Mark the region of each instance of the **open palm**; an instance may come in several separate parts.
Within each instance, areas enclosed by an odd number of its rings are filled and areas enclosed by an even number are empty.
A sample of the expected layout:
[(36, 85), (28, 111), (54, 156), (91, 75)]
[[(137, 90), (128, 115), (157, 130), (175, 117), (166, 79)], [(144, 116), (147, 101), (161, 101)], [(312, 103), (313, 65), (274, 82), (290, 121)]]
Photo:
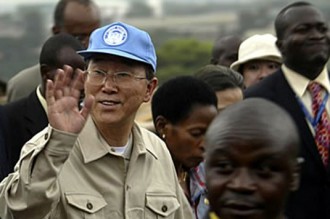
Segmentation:
[(59, 69), (55, 78), (54, 81), (48, 80), (47, 83), (46, 96), (48, 111), (48, 119), (51, 126), (56, 129), (62, 131), (76, 134), (80, 133), (86, 122), (93, 101), (93, 97), (86, 97), (83, 108), (80, 111), (78, 107), (79, 101), (80, 93), (84, 86), (83, 73), (81, 70), (77, 69), (76, 72), (75, 77), (73, 77), (73, 69), (69, 66), (64, 66), (64, 69)]

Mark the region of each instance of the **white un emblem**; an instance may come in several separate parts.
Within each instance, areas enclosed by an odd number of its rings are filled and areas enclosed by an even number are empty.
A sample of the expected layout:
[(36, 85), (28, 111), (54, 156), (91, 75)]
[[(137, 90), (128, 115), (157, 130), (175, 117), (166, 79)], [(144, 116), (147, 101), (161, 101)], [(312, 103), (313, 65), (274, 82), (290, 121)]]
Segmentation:
[(103, 36), (103, 39), (105, 43), (111, 46), (115, 46), (123, 44), (127, 39), (127, 32), (125, 28), (119, 25), (115, 25), (113, 26), (112, 26), (106, 30)]

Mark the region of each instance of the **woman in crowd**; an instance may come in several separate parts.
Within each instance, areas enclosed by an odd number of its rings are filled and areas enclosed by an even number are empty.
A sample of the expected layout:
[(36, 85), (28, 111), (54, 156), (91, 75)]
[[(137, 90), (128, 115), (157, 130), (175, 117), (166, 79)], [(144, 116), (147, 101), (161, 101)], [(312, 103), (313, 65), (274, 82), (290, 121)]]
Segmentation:
[(194, 178), (199, 176), (192, 173), (193, 171), (204, 159), (204, 135), (210, 123), (217, 114), (217, 98), (212, 88), (202, 81), (192, 76), (179, 76), (166, 82), (157, 89), (152, 99), (152, 110), (153, 120), (157, 134), (164, 140), (171, 154), (176, 170), (179, 182), (187, 197), (197, 218), (200, 219), (208, 209), (208, 207), (205, 202), (206, 198), (204, 182)]
[(282, 58), (280, 53), (275, 44), (277, 38), (270, 34), (257, 35), (259, 34), (251, 36), (242, 42), (239, 48), (238, 55), (238, 60), (231, 65), (230, 68), (239, 72), (243, 75), (244, 79), (244, 84), (246, 88), (247, 88), (257, 83), (264, 78), (273, 73), (280, 67), (282, 62)]

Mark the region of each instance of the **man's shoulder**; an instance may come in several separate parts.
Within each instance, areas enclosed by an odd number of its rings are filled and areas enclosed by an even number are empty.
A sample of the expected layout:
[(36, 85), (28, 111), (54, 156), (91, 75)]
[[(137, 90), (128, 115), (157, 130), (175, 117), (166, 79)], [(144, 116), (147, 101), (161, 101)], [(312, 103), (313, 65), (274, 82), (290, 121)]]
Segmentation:
[(40, 84), (41, 80), (41, 76), (40, 72), (39, 65), (35, 65), (35, 66), (30, 67), (23, 70), (19, 72), (13, 77), (8, 81), (6, 93), (7, 93), (7, 101), (10, 102), (20, 99), (28, 94), (32, 91)]
[(245, 98), (252, 97), (266, 97), (270, 95), (275, 92), (277, 88), (276, 88), (279, 84), (280, 82), (281, 84), (284, 78), (285, 81), (283, 73), (280, 69), (279, 71), (277, 71), (271, 75), (268, 76), (258, 83), (248, 88), (244, 91), (244, 96)]
[(35, 80), (37, 78), (32, 78), (36, 75), (40, 76), (40, 71), (38, 63), (37, 65), (32, 66), (24, 69), (14, 75), (8, 82), (9, 86), (11, 84), (21, 83), (25, 83), (27, 82), (26, 80), (30, 81), (31, 79)]
[[(36, 101), (37, 97), (36, 91), (33, 91), (26, 96), (20, 99), (3, 105), (3, 111), (6, 113), (14, 110), (21, 111), (23, 110), (24, 111), (27, 106), (30, 105), (35, 106)], [(14, 111), (13, 113), (15, 113)]]
[(160, 147), (157, 145), (165, 145), (165, 143), (153, 132), (145, 128), (140, 125), (137, 125), (141, 133), (143, 140), (146, 144), (147, 150), (149, 146), (155, 147), (158, 148)]
[(156, 157), (159, 158), (163, 158), (164, 156), (164, 154), (170, 155), (168, 151), (167, 147), (163, 140), (158, 137), (155, 133), (150, 131), (145, 128), (144, 128), (139, 125), (137, 125), (137, 126), (140, 131), (147, 151), (148, 151)]

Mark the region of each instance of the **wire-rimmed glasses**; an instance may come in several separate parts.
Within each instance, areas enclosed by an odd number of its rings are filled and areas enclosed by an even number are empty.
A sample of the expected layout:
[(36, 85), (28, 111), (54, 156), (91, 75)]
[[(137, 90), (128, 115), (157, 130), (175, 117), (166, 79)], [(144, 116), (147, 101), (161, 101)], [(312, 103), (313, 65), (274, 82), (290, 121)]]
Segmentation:
[(145, 77), (137, 76), (130, 72), (123, 71), (119, 72), (108, 73), (104, 71), (100, 70), (89, 70), (87, 71), (89, 78), (89, 82), (94, 85), (102, 85), (107, 81), (110, 76), (114, 82), (119, 85), (122, 84), (129, 84), (134, 80), (139, 80), (148, 79)]

